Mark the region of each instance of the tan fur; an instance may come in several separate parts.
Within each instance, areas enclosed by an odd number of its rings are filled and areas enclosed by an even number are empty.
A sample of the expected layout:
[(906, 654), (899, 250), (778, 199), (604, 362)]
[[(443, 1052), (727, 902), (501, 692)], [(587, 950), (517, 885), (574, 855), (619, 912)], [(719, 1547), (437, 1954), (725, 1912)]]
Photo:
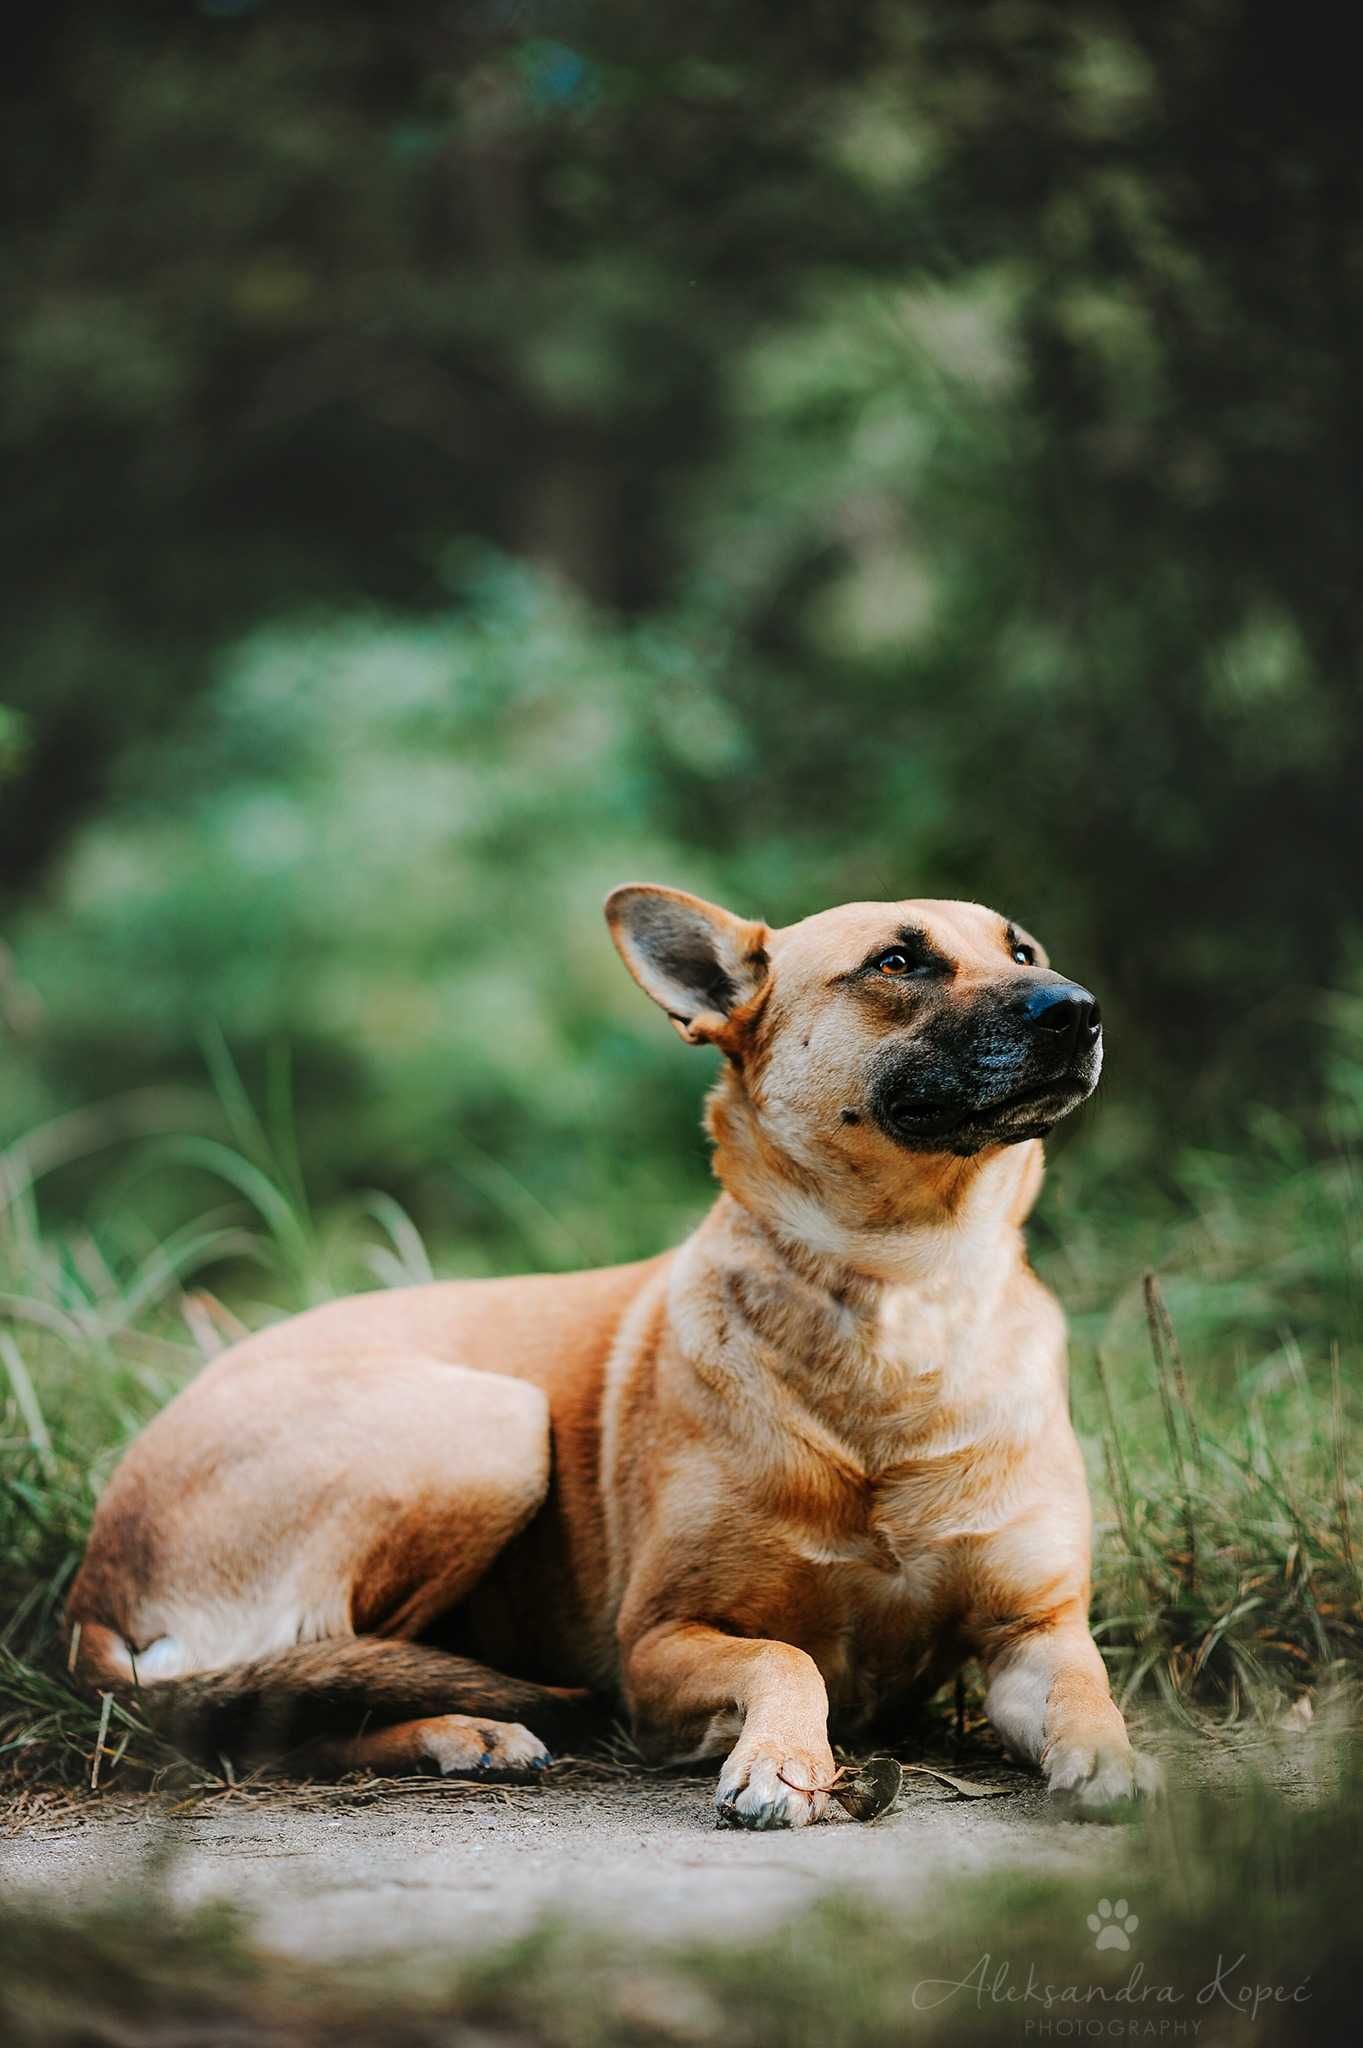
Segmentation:
[[(971, 1158), (905, 1152), (862, 1114), (857, 1075), (905, 1020), (875, 981), (848, 983), (848, 970), (910, 916), (951, 959), (953, 1002), (1012, 974), (999, 916), (978, 906), (930, 902), (849, 905), (775, 933), (674, 892), (623, 890), (609, 907), (621, 953), (689, 1042), (716, 1043), (726, 1058), (708, 1110), (722, 1195), (684, 1246), (650, 1262), (592, 1273), (426, 1286), (339, 1301), (266, 1330), (217, 1357), (135, 1442), (107, 1488), (69, 1605), (85, 1674), (98, 1683), (159, 1685), (232, 1669), (310, 1642), (324, 1659), (356, 1636), (410, 1640), (442, 1631), (466, 1654), (540, 1683), (622, 1697), (646, 1751), (660, 1759), (727, 1755), (718, 1792), (726, 1814), (755, 1826), (819, 1818), (834, 1771), (828, 1727), (856, 1741), (979, 1655), (1004, 1737), (1067, 1789), (1105, 1798), (1134, 1790), (1141, 1776), (1087, 1629), (1090, 1508), (1066, 1401), (1063, 1317), (1026, 1261), (1020, 1227), (1041, 1183), (1040, 1144), (990, 1145)], [(475, 1768), (467, 1729), (432, 1730), (443, 1706), (480, 1711), (466, 1691), (402, 1701), (376, 1684), (363, 1744), (327, 1754), (384, 1768)], [(656, 960), (697, 919), (713, 937), (713, 980), (695, 996)]]

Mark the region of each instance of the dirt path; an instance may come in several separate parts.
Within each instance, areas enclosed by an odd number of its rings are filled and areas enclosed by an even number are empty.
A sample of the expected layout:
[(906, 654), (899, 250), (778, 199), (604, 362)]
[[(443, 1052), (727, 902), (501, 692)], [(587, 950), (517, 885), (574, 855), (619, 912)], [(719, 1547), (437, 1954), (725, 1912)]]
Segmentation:
[(799, 1833), (734, 1833), (713, 1828), (707, 1782), (630, 1776), (585, 1782), (569, 1778), (522, 1790), (387, 1787), (362, 1799), (244, 1795), (211, 1799), (174, 1814), (148, 1801), (128, 1801), (44, 1823), (0, 1842), (0, 1893), (38, 1890), (65, 1900), (136, 1882), (159, 1856), (168, 1856), (168, 1887), (182, 1901), (231, 1898), (257, 1917), (259, 1937), (271, 1948), (321, 1959), (434, 1942), (454, 1951), (499, 1941), (553, 1912), (654, 1939), (743, 1934), (769, 1925), (829, 1890), (856, 1891), (909, 1908), (950, 1876), (1019, 1864), (1053, 1871), (1081, 1869), (1112, 1847), (1105, 1830), (1057, 1818), (1036, 1779), (996, 1766), (976, 1777), (996, 1788), (996, 1796), (967, 1801), (926, 1776), (908, 1778), (900, 1805), (871, 1827), (842, 1820)]

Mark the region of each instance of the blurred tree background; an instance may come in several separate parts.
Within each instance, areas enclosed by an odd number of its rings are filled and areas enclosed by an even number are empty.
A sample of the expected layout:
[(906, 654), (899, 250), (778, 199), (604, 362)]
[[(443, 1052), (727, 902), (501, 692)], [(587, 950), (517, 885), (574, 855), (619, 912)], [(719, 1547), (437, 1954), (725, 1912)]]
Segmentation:
[(779, 922), (852, 895), (967, 894), (1017, 914), (1103, 996), (1112, 1028), (1098, 1146), (1158, 1182), (1183, 1144), (1235, 1141), (1249, 1105), (1266, 1105), (1316, 1142), (1341, 1106), (1327, 993), (1357, 990), (1363, 865), (1363, 401), (1354, 360), (1363, 323), (1357, 88), (1330, 15), (1226, 0), (696, 1), (672, 21), (623, 0), (481, 0), (357, 9), (311, 0), (131, 0), (116, 9), (56, 1), (16, 22), (2, 91), (11, 228), (1, 259), (5, 492), (0, 685), (0, 1138), (115, 1091), (170, 1081), (206, 1091), (204, 1049), (219, 1029), (262, 1096), (289, 1047), (306, 1171), (324, 1196), (379, 1181), (468, 1262), (570, 1264), (655, 1249), (704, 1196), (704, 1154), (692, 1114), (705, 1075), (625, 981), (599, 922), (603, 890), (629, 876), (677, 881)]

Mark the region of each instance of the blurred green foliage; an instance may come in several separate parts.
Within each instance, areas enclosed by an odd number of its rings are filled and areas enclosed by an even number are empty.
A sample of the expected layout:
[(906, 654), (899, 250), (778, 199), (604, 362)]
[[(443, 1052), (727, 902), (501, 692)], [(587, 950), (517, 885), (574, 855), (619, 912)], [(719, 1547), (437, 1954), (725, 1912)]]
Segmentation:
[(694, 1109), (703, 1074), (623, 981), (598, 920), (604, 888), (631, 875), (676, 880), (778, 920), (854, 895), (971, 894), (1021, 916), (1103, 997), (1111, 1020), (1107, 1128), (1114, 1150), (1220, 1135), (1259, 1100), (1318, 1131), (1326, 1057), (1321, 992), (1355, 984), (1362, 871), (1362, 416), (1351, 356), (1363, 316), (1356, 109), (1336, 23), (1310, 9), (1272, 17), (1243, 0), (995, 0), (979, 6), (693, 4), (681, 27), (614, 0), (349, 9), (312, 0), (139, 0), (31, 11), (3, 85), (12, 231), (0, 260), (4, 454), (0, 878), (10, 954), (0, 953), (0, 1136), (117, 1087), (201, 1075), (204, 1035), (223, 1030), (256, 1087), (275, 1047), (291, 1046), (308, 1170), (321, 1193), (377, 1178), (485, 1256), (566, 1265), (654, 1248), (704, 1193)]

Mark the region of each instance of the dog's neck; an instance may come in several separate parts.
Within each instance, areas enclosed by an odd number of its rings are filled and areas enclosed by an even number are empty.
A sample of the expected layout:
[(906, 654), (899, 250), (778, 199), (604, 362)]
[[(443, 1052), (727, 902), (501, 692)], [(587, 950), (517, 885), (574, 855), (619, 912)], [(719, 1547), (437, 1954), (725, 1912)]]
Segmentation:
[[(778, 1383), (868, 1475), (900, 1464), (940, 1426), (957, 1446), (974, 1431), (998, 1434), (997, 1374), (989, 1367), (997, 1348), (981, 1338), (1026, 1273), (1021, 1224), (1041, 1179), (1040, 1143), (994, 1148), (968, 1160), (897, 1157), (882, 1146), (860, 1152), (860, 1170), (832, 1145), (827, 1159), (793, 1157), (733, 1082), (716, 1089), (708, 1114), (724, 1193), (681, 1257), (673, 1314), (684, 1349), (704, 1382)], [(1040, 1373), (1041, 1399), (1048, 1398), (1054, 1368), (1022, 1360), (1020, 1369)], [(1036, 1403), (1013, 1401), (1020, 1414), (1041, 1412)], [(878, 1176), (865, 1162), (882, 1159)], [(711, 1285), (696, 1284), (707, 1267)]]
[(907, 1289), (925, 1299), (966, 1298), (985, 1306), (1024, 1258), (1021, 1225), (1040, 1188), (1043, 1166), (1040, 1142), (988, 1148), (971, 1158), (907, 1153), (874, 1160), (829, 1142), (782, 1142), (754, 1107), (736, 1074), (722, 1075), (706, 1109), (716, 1173), (726, 1192), (771, 1239), (781, 1254), (806, 1281), (872, 1310), (886, 1289)]

